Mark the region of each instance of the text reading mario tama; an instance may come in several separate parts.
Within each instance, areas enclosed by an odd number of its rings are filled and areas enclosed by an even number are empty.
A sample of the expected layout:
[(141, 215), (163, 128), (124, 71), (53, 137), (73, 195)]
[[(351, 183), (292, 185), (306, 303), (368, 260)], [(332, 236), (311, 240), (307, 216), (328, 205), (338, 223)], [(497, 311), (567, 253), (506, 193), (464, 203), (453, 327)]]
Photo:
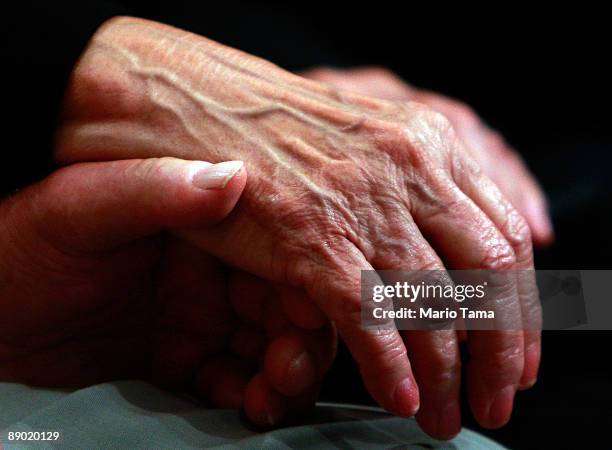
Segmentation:
[(487, 281), (477, 284), (451, 284), (430, 283), (423, 281), (416, 283), (397, 281), (391, 284), (374, 284), (371, 288), (371, 293), (369, 297), (374, 304), (367, 309), (371, 315), (371, 319), (409, 319), (441, 321), (453, 321), (459, 318), (464, 319), (495, 319), (495, 310), (482, 308), (486, 293)]

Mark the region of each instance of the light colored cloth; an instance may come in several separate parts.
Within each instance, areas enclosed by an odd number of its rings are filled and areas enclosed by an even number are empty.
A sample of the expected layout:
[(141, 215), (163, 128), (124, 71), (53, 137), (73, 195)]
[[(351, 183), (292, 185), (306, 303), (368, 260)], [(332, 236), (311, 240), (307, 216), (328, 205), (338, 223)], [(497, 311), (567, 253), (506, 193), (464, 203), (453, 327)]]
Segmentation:
[[(364, 408), (320, 403), (315, 410), (316, 423), (279, 429), (263, 433), (252, 430), (243, 422), (237, 411), (206, 409), (194, 399), (178, 396), (141, 381), (121, 381), (102, 384), (75, 391), (40, 389), (12, 383), (0, 383), (0, 449), (75, 449), (191, 449), (206, 448), (229, 449), (290, 449), (358, 448), (363, 449), (412, 449), (425, 448), (487, 450), (504, 448), (488, 439), (465, 428), (453, 441), (442, 442), (431, 439), (420, 430), (414, 420), (395, 418), (375, 408)], [(58, 441), (36, 442), (8, 442), (8, 433), (18, 431), (59, 431), (62, 435)]]

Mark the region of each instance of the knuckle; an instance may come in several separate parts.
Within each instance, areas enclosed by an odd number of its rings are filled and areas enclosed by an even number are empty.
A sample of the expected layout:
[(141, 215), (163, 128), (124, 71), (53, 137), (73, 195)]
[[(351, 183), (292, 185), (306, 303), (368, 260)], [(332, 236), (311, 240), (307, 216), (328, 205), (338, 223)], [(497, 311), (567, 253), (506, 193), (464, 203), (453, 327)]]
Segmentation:
[(127, 166), (125, 170), (127, 175), (137, 178), (144, 179), (157, 175), (161, 172), (163, 167), (172, 158), (167, 158), (150, 158), (144, 159), (134, 163)]
[(522, 343), (512, 342), (498, 349), (485, 353), (474, 359), (482, 366), (486, 366), (486, 370), (492, 378), (498, 375), (496, 374), (504, 373), (504, 378), (509, 378), (518, 379), (522, 374), (524, 362), (524, 356)]
[(506, 227), (506, 236), (514, 251), (517, 260), (521, 261), (529, 257), (532, 253), (532, 237), (530, 228), (525, 218), (516, 211), (512, 211), (509, 216)]
[[(370, 302), (362, 302), (358, 299), (346, 300), (336, 306), (332, 305), (328, 305), (328, 318), (339, 325), (343, 329), (350, 330), (367, 329), (368, 333), (382, 339), (396, 332), (395, 322), (391, 319), (385, 318), (381, 319), (377, 319), (373, 322), (371, 318), (374, 317), (372, 310), (375, 306)], [(385, 304), (381, 305), (376, 306), (382, 306), (386, 309), (392, 308), (392, 305)]]
[(435, 351), (430, 353), (428, 357), (427, 365), (425, 366), (425, 370), (429, 379), (432, 379), (438, 382), (449, 382), (456, 378), (460, 372), (461, 366), (459, 359), (446, 352)]
[(415, 110), (415, 115), (419, 121), (426, 125), (425, 127), (444, 136), (453, 133), (452, 125), (448, 118), (443, 114), (435, 109), (428, 106), (423, 106)]
[(442, 154), (448, 156), (457, 145), (458, 140), (453, 127), (451, 123), (447, 117), (429, 106), (413, 103), (409, 106), (409, 119), (403, 129), (404, 139), (408, 141), (414, 147), (426, 153), (438, 155)]
[(361, 326), (362, 324), (362, 303), (356, 299), (348, 298), (341, 302), (341, 306), (334, 314), (334, 309), (332, 309), (331, 320), (341, 323), (350, 327)]
[(509, 270), (515, 267), (517, 260), (514, 250), (510, 244), (504, 239), (500, 238), (497, 242), (491, 243), (488, 245), (480, 265), (480, 269), (494, 271)]
[(187, 176), (187, 171), (191, 170), (184, 160), (172, 157), (157, 157), (144, 159), (131, 163), (127, 164), (124, 169), (123, 174), (128, 180), (133, 179), (144, 181), (156, 181), (155, 185), (163, 184), (165, 188), (163, 191), (166, 197), (171, 198), (179, 193), (185, 187), (183, 181)]
[[(463, 185), (470, 184), (471, 180), (475, 179), (479, 179), (483, 177), (483, 168), (474, 158), (474, 157), (467, 152), (463, 151), (453, 151), (449, 161), (449, 166), (452, 179), (459, 185)], [(457, 150), (463, 147), (455, 147)]]
[(461, 363), (454, 361), (450, 362), (440, 362), (436, 365), (432, 365), (429, 370), (427, 377), (431, 384), (442, 387), (444, 386), (448, 386), (454, 383), (460, 375), (461, 371)]
[(426, 126), (420, 125), (389, 124), (382, 128), (382, 134), (383, 138), (380, 146), (381, 150), (388, 155), (394, 165), (406, 169), (415, 170), (420, 173), (429, 173), (434, 167), (438, 166), (440, 150), (444, 147), (439, 144), (442, 140), (438, 134)]
[(373, 347), (371, 357), (375, 367), (382, 367), (391, 370), (404, 363), (408, 360), (407, 352), (405, 347), (400, 340), (397, 339), (397, 333), (395, 329), (383, 329), (377, 332), (377, 340), (379, 344)]
[(514, 351), (510, 351), (503, 353), (492, 354), (488, 359), (489, 362), (487, 364), (490, 372), (494, 374), (504, 373), (505, 377), (517, 379), (519, 378), (522, 372), (524, 363), (523, 360), (522, 349)]

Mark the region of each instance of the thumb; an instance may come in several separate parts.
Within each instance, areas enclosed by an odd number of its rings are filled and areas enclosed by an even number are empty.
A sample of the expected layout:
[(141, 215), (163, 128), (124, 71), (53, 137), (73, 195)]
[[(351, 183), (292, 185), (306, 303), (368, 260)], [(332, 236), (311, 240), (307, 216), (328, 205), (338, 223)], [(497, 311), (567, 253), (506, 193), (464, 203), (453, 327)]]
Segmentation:
[(174, 158), (153, 158), (147, 159), (77, 164), (58, 170), (41, 182), (19, 193), (11, 202), (21, 205), (12, 209), (21, 218), (16, 222), (36, 227), (36, 231), (52, 242), (80, 251), (93, 251), (100, 250), (153, 234), (167, 228), (178, 228), (210, 225), (220, 221), (233, 209), (243, 190), (246, 182), (246, 174), (241, 161), (232, 161), (215, 164), (199, 161), (187, 161)]

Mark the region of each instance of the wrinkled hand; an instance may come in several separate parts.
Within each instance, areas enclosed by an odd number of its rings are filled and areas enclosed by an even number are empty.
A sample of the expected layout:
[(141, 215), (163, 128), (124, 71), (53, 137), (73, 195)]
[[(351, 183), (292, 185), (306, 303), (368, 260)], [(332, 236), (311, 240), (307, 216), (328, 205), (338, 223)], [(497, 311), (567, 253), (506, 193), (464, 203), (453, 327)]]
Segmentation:
[(342, 70), (327, 68), (315, 68), (301, 74), (305, 77), (333, 85), (340, 89), (389, 100), (402, 101), (415, 101), (428, 105), (448, 118), (465, 147), (487, 176), (493, 180), (502, 192), (525, 218), (530, 226), (534, 243), (541, 246), (550, 244), (553, 239), (553, 230), (550, 221), (545, 197), (537, 182), (516, 151), (507, 144), (501, 135), (488, 127), (468, 105), (454, 99), (432, 92), (416, 88), (407, 84), (396, 75), (383, 68), (365, 67)]
[(316, 400), (321, 379), (332, 363), (336, 348), (336, 332), (314, 304), (296, 296), (300, 294), (292, 289), (271, 284), (242, 272), (228, 269), (223, 264), (184, 241), (172, 239), (161, 266), (158, 284), (161, 301), (156, 312), (156, 343), (154, 355), (153, 374), (158, 382), (174, 388), (185, 386), (192, 380), (197, 392), (217, 407), (243, 410), (251, 421), (262, 426), (275, 426), (286, 420), (306, 412)]
[[(193, 388), (218, 407), (245, 408), (248, 417), (263, 425), (276, 424), (291, 412), (303, 410), (314, 403), (318, 381), (329, 365), (335, 348), (333, 331), (321, 318), (321, 313), (311, 306), (306, 313), (318, 319), (306, 329), (286, 318), (282, 307), (270, 307), (265, 317), (269, 323), (242, 324), (240, 308), (233, 309), (256, 294), (240, 288), (244, 276), (229, 273), (225, 265), (188, 244), (161, 234), (166, 228), (192, 226), (205, 227), (226, 217), (240, 196), (247, 178), (243, 169), (234, 176), (225, 189), (201, 189), (189, 183), (198, 169), (209, 169), (212, 165), (166, 158), (77, 165), (60, 170), (43, 181), (24, 190), (0, 204), (0, 330), (0, 380), (47, 386), (75, 387), (124, 378), (146, 378), (174, 388)], [(279, 300), (271, 289), (258, 297), (263, 306)], [(218, 176), (211, 181), (216, 187), (222, 180)]]
[[(391, 102), (347, 92), (290, 74), (269, 63), (197, 36), (159, 24), (131, 18), (118, 18), (106, 23), (95, 35), (74, 72), (66, 94), (63, 121), (58, 132), (56, 157), (61, 163), (170, 155), (214, 161), (237, 159), (246, 161), (250, 180), (239, 205), (223, 223), (206, 231), (185, 230), (179, 234), (227, 263), (246, 272), (295, 289), (315, 303), (336, 326), (359, 365), (366, 386), (383, 408), (407, 417), (419, 411), (419, 421), (428, 432), (443, 439), (458, 433), (460, 426), (459, 398), (460, 362), (455, 331), (402, 333), (394, 329), (366, 329), (361, 325), (360, 270), (385, 269), (410, 270), (435, 269), (533, 269), (531, 237), (527, 223), (461, 144), (446, 117), (421, 104)], [(467, 334), (470, 357), (467, 382), (471, 407), (478, 421), (486, 427), (499, 427), (509, 419), (516, 390), (535, 383), (540, 354), (539, 331), (478, 331)], [(508, 315), (522, 319), (524, 330), (537, 330), (541, 321), (537, 290), (531, 276), (510, 279), (504, 297), (491, 300)]]

